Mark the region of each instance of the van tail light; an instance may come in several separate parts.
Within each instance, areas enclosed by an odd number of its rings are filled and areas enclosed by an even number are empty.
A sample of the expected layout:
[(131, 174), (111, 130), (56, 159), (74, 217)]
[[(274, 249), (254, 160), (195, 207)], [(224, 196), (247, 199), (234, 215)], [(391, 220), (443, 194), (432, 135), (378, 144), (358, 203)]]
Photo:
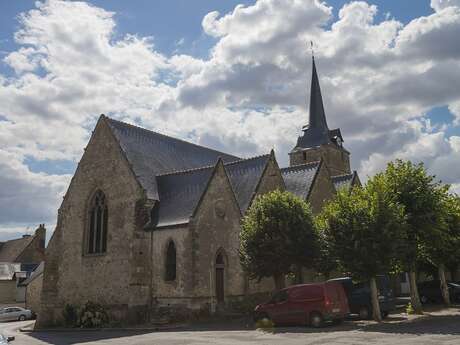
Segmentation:
[(332, 304), (330, 298), (329, 300), (328, 296), (325, 296), (325, 298), (324, 302), (326, 307), (331, 307)]

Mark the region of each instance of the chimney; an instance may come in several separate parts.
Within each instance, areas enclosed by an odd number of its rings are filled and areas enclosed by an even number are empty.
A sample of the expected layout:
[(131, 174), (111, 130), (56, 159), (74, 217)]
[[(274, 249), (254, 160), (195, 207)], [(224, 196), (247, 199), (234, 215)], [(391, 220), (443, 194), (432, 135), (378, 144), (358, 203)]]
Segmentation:
[(39, 226), (35, 231), (35, 236), (38, 238), (39, 242), (41, 248), (45, 248), (46, 232), (45, 224), (39, 224)]

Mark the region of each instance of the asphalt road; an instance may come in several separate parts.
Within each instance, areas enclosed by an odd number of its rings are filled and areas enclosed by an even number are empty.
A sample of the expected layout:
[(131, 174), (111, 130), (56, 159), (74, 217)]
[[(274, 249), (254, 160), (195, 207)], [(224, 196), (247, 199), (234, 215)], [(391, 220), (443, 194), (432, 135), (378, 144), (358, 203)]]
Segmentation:
[(7, 335), (14, 335), (17, 339), (11, 343), (15, 345), (54, 344), (65, 345), (76, 344), (171, 345), (204, 345), (208, 344), (225, 345), (259, 344), (270, 345), (300, 345), (326, 344), (335, 345), (376, 344), (380, 345), (407, 344), (422, 345), (426, 344), (439, 345), (460, 345), (460, 316), (436, 316), (428, 319), (423, 319), (410, 322), (387, 324), (366, 324), (348, 321), (339, 326), (330, 326), (318, 330), (304, 327), (295, 327), (277, 328), (273, 331), (250, 330), (234, 325), (226, 326), (227, 330), (218, 330), (218, 326), (196, 328), (192, 330), (155, 332), (131, 331), (85, 331), (63, 332), (44, 332), (22, 333), (14, 330), (31, 322), (13, 322), (0, 324), (0, 331)]

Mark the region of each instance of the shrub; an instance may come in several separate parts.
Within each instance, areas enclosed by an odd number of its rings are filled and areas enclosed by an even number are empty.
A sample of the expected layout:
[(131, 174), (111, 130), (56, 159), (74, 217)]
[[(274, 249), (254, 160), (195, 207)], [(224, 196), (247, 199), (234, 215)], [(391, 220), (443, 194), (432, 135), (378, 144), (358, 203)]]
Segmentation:
[(89, 301), (88, 301), (80, 310), (78, 323), (80, 327), (85, 328), (98, 328), (102, 327), (108, 323), (108, 316), (106, 311), (102, 305)]
[(71, 304), (66, 304), (64, 309), (63, 311), (63, 315), (65, 326), (69, 327), (73, 327), (77, 326), (78, 316), (78, 312), (77, 307)]

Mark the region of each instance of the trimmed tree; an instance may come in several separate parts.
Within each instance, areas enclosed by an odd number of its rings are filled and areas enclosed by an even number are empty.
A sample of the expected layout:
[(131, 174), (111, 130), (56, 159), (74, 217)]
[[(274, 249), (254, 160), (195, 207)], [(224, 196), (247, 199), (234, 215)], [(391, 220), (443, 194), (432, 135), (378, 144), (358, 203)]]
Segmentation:
[(248, 210), (242, 222), (242, 230), (240, 236), (240, 260), (243, 267), (251, 279), (260, 279), (273, 276), (277, 290), (285, 287), (285, 275), (293, 271), (293, 268), (299, 265), (308, 266), (312, 263), (318, 252), (317, 237), (310, 207), (306, 202), (288, 192), (276, 190), (257, 197)]
[(443, 299), (446, 306), (450, 306), (450, 297), (445, 273), (446, 269), (451, 263), (460, 261), (460, 200), (455, 196), (449, 195), (446, 193), (445, 197), (440, 206), (440, 211), (443, 215), (443, 222), (432, 232), (430, 237), (425, 239), (424, 243), (421, 250), (425, 260), (437, 267), (441, 290)]
[(398, 237), (401, 239), (401, 249), (398, 256), (402, 267), (409, 272), (410, 279), (409, 281), (410, 285), (411, 303), (415, 313), (419, 314), (423, 313), (417, 288), (416, 274), (417, 260), (420, 260), (422, 246), (435, 238), (434, 234), (438, 232), (443, 216), (440, 210), (441, 201), (445, 192), (444, 186), (440, 183), (434, 181), (434, 176), (428, 175), (422, 163), (418, 164), (414, 164), (409, 161), (397, 160), (388, 164), (386, 170), (377, 176), (384, 180), (385, 187), (394, 200), (403, 206), (407, 221), (406, 234)]
[(360, 280), (370, 281), (373, 317), (377, 322), (382, 320), (378, 298), (376, 275), (389, 272), (392, 266), (394, 256), (397, 250), (395, 238), (403, 233), (400, 229), (405, 223), (403, 208), (399, 204), (395, 203), (385, 188), (382, 178), (374, 178), (363, 188), (354, 188), (351, 192), (345, 191), (339, 191), (334, 199), (325, 206), (319, 218), (319, 223), (334, 255), (340, 260), (340, 264), (344, 270), (351, 272), (354, 277)]

